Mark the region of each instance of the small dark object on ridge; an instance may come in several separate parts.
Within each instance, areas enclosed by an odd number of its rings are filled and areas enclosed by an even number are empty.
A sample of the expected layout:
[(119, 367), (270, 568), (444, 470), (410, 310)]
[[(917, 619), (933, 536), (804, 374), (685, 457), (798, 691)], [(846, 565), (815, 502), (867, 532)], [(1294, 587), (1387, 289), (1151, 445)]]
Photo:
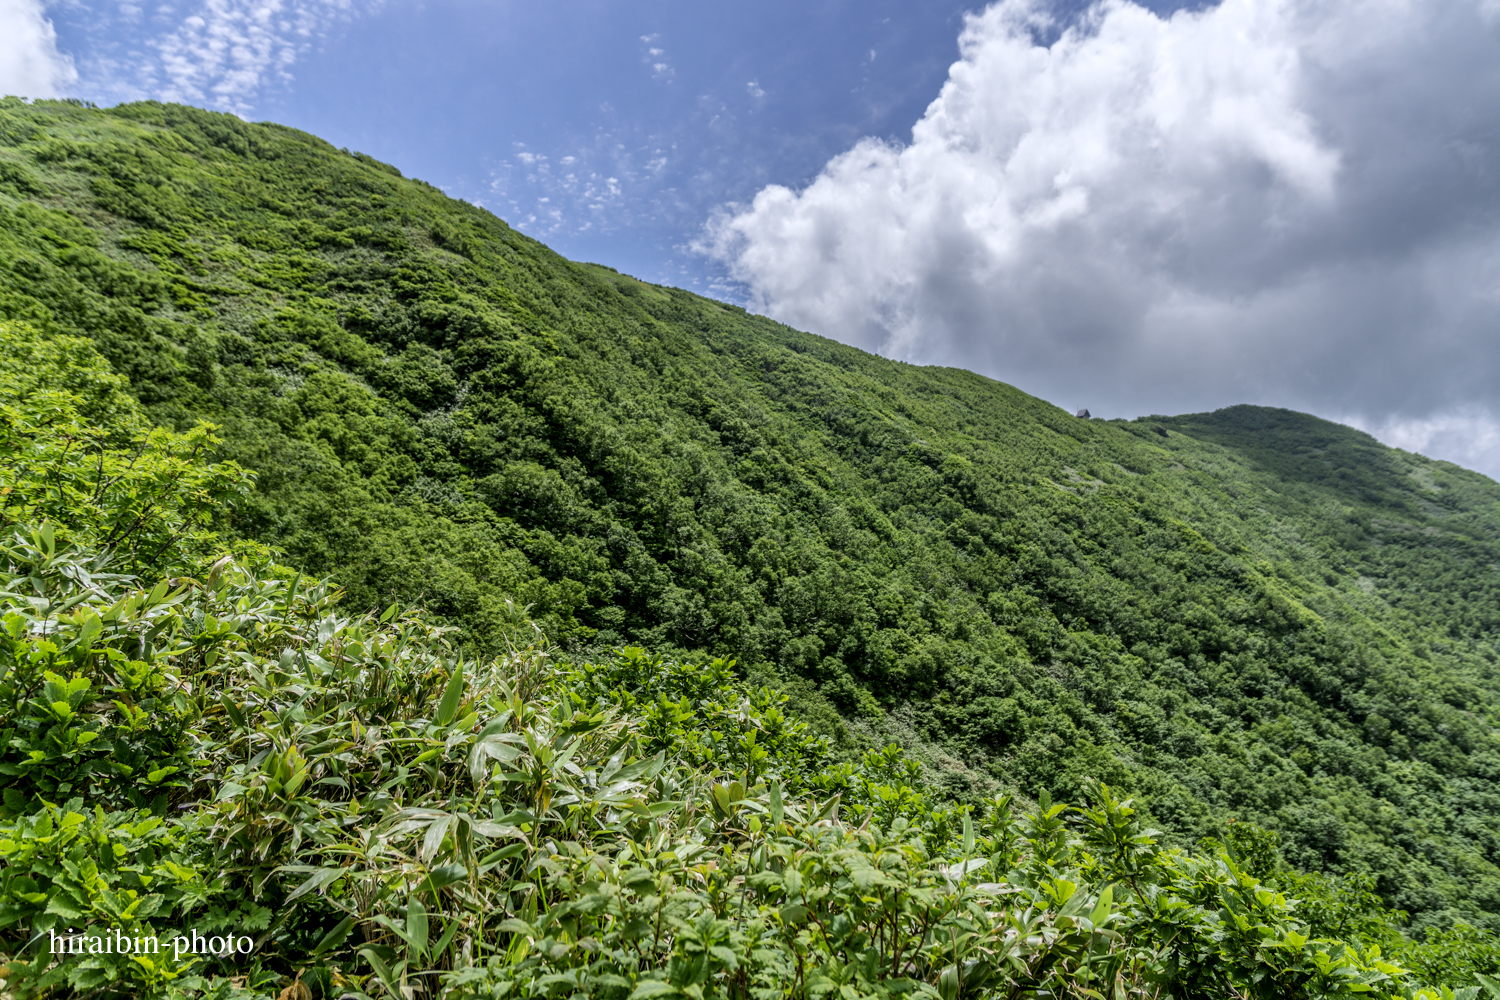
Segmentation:
[(1077, 411), (1075, 415), (1077, 418), (1090, 419), (1091, 415), (1088, 409), (1084, 408)]

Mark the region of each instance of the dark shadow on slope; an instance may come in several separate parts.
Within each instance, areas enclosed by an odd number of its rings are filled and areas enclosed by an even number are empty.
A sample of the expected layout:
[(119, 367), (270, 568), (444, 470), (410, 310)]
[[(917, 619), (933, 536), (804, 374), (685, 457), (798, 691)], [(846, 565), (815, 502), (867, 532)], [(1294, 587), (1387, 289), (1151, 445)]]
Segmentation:
[(1286, 481), (1341, 495), (1353, 501), (1414, 514), (1421, 513), (1417, 495), (1421, 485), (1412, 475), (1417, 469), (1406, 454), (1387, 447), (1368, 434), (1346, 426), (1295, 411), (1249, 405), (1237, 405), (1206, 413), (1143, 418), (1141, 423), (1156, 424), (1237, 452), (1258, 470)]

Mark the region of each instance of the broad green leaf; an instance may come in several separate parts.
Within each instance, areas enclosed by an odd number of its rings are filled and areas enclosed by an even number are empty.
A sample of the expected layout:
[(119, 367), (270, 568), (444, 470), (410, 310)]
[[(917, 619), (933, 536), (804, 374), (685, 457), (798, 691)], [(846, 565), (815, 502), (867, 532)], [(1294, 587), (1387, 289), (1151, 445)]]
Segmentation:
[(436, 893), (440, 889), (449, 885), (462, 881), (468, 877), (468, 871), (463, 865), (455, 863), (441, 866), (432, 870), (421, 884), (423, 890)]
[(340, 946), (348, 936), (356, 921), (353, 916), (347, 916), (323, 936), (314, 948), (312, 954), (316, 956), (335, 949)]
[(245, 786), (239, 784), (232, 781), (223, 783), (214, 801), (224, 801), (240, 794), (247, 790)]
[(442, 697), (438, 710), (436, 721), (441, 726), (448, 726), (454, 719), (459, 709), (465, 692), (464, 671), (464, 666), (461, 660), (455, 668)]
[(312, 891), (322, 889), (346, 874), (346, 870), (342, 868), (322, 868), (314, 872), (285, 898), (284, 902), (289, 903)]
[(409, 945), (419, 957), (419, 961), (425, 961), (429, 927), (427, 910), (417, 897), (413, 896), (408, 900), (406, 916), (406, 938)]
[(1090, 915), (1090, 920), (1096, 927), (1104, 924), (1110, 916), (1113, 900), (1113, 886), (1106, 886), (1098, 898), (1096, 905)]
[(421, 847), (420, 856), (424, 864), (429, 863), (436, 855), (440, 849), (443, 840), (456, 818), (450, 815), (444, 815), (431, 823), (427, 828)]

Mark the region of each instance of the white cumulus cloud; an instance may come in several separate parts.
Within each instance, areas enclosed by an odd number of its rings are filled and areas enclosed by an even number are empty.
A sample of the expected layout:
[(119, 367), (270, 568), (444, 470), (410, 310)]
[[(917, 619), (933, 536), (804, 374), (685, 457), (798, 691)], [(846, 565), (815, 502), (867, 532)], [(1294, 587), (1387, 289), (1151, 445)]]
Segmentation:
[(72, 60), (58, 50), (55, 30), (39, 0), (0, 0), (0, 94), (37, 98), (59, 96), (77, 77)]
[(1164, 18), (1125, 0), (1104, 0), (1071, 24), (1057, 24), (1041, 0), (1003, 0), (967, 20), (949, 78), (904, 146), (867, 138), (831, 161), (806, 189), (767, 186), (746, 206), (731, 206), (709, 225), (702, 247), (723, 260), (757, 308), (794, 325), (907, 360), (974, 367), (1064, 405), (1117, 415), (1210, 408), (1248, 400), (1341, 415), (1383, 433), (1492, 473), (1500, 473), (1500, 439), (1482, 430), (1500, 409), (1500, 21), (1490, 0), (1237, 0)]

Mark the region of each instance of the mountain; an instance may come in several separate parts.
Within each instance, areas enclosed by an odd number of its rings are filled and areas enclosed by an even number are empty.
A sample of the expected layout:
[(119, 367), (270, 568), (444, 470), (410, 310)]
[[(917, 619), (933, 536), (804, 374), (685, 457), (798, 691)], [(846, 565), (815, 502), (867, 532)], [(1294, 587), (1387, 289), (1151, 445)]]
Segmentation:
[(966, 801), (1006, 788), (1075, 800), (1092, 778), (1128, 793), (1167, 839), (1190, 844), (1239, 819), (1276, 831), (1285, 860), (1302, 869), (1368, 875), (1386, 903), (1410, 912), (1416, 930), (1464, 921), (1500, 930), (1500, 669), (1500, 486), (1476, 473), (1384, 447), (1363, 433), (1302, 414), (1244, 406), (1195, 415), (1092, 422), (975, 373), (891, 362), (702, 297), (562, 258), (489, 213), (383, 164), (284, 127), (153, 102), (111, 108), (0, 101), (0, 315), (55, 335), (89, 336), (157, 423), (183, 431), (203, 419), (220, 426), (221, 455), (257, 473), (257, 491), (226, 514), (220, 530), (277, 547), (284, 561), (345, 585), (350, 610), (420, 602), (477, 654), (498, 650), (523, 605), (565, 651), (635, 644), (672, 657), (732, 656), (745, 677), (785, 687), (798, 713), (850, 750), (893, 738), (922, 760), (929, 786)]

